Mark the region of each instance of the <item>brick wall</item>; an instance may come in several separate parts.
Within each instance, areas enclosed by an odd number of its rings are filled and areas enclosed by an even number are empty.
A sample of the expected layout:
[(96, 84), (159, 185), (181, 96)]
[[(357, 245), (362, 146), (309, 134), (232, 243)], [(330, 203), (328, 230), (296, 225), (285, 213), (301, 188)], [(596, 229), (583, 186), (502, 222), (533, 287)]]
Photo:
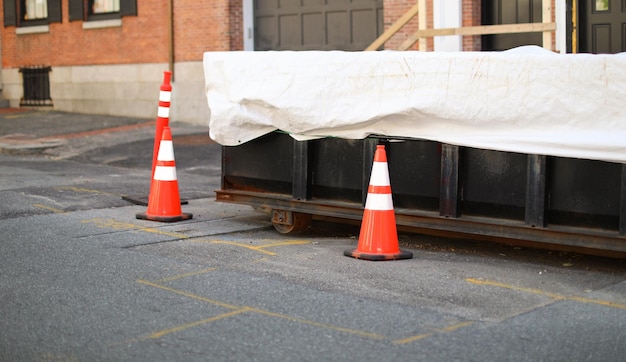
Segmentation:
[[(383, 6), (384, 18), (384, 24), (385, 30), (392, 26), (399, 18), (415, 5), (416, 0), (384, 0)], [(418, 30), (419, 24), (419, 14), (412, 19), (397, 33), (384, 44), (385, 49), (395, 50), (414, 32)], [(432, 0), (426, 0), (428, 4), (429, 13), (427, 14), (429, 27), (432, 27)], [(410, 50), (416, 50), (420, 47), (416, 43)], [(432, 39), (431, 41), (431, 50), (432, 48)]]
[[(481, 0), (462, 0), (462, 26), (466, 27), (469, 26), (477, 26), (481, 25)], [(481, 36), (464, 36), (462, 41), (463, 51), (477, 51), (481, 50)]]
[[(99, 29), (83, 29), (83, 21), (68, 22), (68, 0), (62, 0), (63, 22), (50, 24), (48, 33), (16, 35), (16, 27), (1, 27), (3, 68), (45, 64), (54, 66), (162, 63), (169, 62), (168, 2), (173, 1), (174, 58), (175, 62), (200, 61), (205, 51), (243, 50), (242, 0), (213, 0), (209, 1), (189, 0), (138, 0), (138, 16), (130, 16), (122, 18), (122, 26)], [(384, 0), (384, 24), (387, 29), (415, 4), (417, 0)], [(481, 0), (462, 0), (463, 27), (481, 25)], [(397, 49), (418, 27), (418, 15), (384, 45), (386, 49)], [(465, 36), (463, 40), (463, 51), (481, 50), (480, 36)], [(433, 0), (427, 0), (427, 28), (433, 28)], [(427, 50), (433, 50), (433, 40), (429, 37)], [(419, 49), (416, 43), (411, 49)], [(3, 10), (0, 6), (0, 19)]]
[(2, 27), (2, 58), (3, 68), (42, 64), (51, 65), (122, 64), (156, 62), (167, 61), (168, 52), (167, 37), (167, 27), (162, 23), (167, 13), (167, 2), (160, 0), (142, 0), (137, 3), (139, 16), (123, 17), (122, 26), (99, 29), (82, 29), (83, 21), (69, 21), (68, 0), (63, 0), (62, 5), (62, 23), (50, 23), (48, 33), (22, 34), (17, 36), (15, 27)]
[[(384, 0), (384, 19), (385, 29), (387, 29), (416, 3), (416, 0)], [(476, 26), (481, 24), (481, 0), (462, 0), (462, 11), (463, 17), (462, 22), (463, 26)], [(385, 44), (385, 49), (396, 49), (414, 32), (418, 29), (419, 25), (418, 19), (419, 13), (393, 37)], [(463, 50), (468, 51), (481, 49), (480, 36), (463, 37)], [(427, 0), (427, 28), (433, 28), (433, 0)], [(434, 45), (433, 38), (427, 40), (427, 49), (432, 52)], [(418, 50), (419, 48), (416, 43), (410, 50)]]
[(209, 1), (187, 0), (175, 0), (174, 16), (175, 20), (174, 31), (175, 35), (175, 61), (202, 61), (202, 54), (207, 51), (220, 51), (239, 50), (243, 49), (242, 26), (242, 0), (213, 0)]
[(242, 4), (242, 0), (231, 0), (230, 3), (229, 19), (230, 21), (230, 50), (236, 51), (237, 50), (243, 50), (243, 19)]
[[(56, 66), (149, 63), (163, 63), (169, 61), (168, 1), (158, 0), (138, 0), (138, 16), (122, 17), (122, 26), (97, 29), (83, 29), (83, 21), (69, 21), (68, 0), (62, 0), (63, 22), (49, 24), (49, 32), (16, 35), (16, 27), (2, 27), (0, 31), (2, 39), (2, 67), (7, 68), (42, 64)], [(241, 0), (213, 0), (209, 1), (187, 0), (174, 0), (174, 61), (201, 61), (203, 52), (210, 50), (239, 50), (243, 48)], [(0, 19), (3, 19), (3, 10), (0, 6)]]

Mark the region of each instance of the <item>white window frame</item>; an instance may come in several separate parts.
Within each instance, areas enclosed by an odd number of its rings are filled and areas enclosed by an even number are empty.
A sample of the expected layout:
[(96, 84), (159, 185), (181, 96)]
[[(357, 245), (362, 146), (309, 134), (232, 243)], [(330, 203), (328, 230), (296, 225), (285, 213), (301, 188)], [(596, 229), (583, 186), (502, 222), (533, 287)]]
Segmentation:
[(242, 0), (243, 26), (243, 49), (246, 51), (254, 51), (255, 48), (254, 43), (254, 9), (253, 0)]

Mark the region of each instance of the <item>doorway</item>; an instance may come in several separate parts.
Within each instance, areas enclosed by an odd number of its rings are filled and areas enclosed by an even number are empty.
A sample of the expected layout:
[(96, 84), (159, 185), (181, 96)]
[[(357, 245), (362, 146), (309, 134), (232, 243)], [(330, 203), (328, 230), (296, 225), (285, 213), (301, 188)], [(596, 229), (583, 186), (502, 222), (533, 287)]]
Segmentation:
[(590, 53), (602, 53), (609, 54), (622, 52), (626, 51), (626, 0), (582, 0), (578, 2), (580, 11), (579, 12), (580, 25), (579, 28), (579, 52)]

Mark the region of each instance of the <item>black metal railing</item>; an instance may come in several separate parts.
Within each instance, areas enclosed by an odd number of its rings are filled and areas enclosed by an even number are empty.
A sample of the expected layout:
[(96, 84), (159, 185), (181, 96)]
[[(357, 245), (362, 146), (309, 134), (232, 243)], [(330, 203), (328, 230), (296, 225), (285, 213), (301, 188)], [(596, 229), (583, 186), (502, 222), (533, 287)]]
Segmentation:
[(23, 96), (20, 102), (20, 106), (52, 106), (53, 104), (50, 94), (49, 72), (51, 71), (51, 66), (30, 66), (28, 67), (24, 67), (19, 70), (22, 74), (23, 78)]

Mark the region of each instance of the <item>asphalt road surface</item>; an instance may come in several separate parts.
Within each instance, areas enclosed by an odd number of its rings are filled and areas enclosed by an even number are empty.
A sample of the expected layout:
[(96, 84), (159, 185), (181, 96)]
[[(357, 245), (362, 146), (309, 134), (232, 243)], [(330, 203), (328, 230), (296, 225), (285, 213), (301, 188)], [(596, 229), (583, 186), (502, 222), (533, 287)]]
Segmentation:
[(412, 260), (373, 262), (344, 257), (343, 251), (357, 246), (358, 227), (317, 221), (308, 230), (291, 236), (275, 232), (267, 214), (246, 206), (216, 203), (213, 191), (219, 187), (221, 148), (208, 139), (206, 127), (172, 123), (180, 195), (190, 201), (182, 210), (193, 214), (193, 219), (171, 224), (136, 219), (146, 207), (127, 202), (122, 196), (147, 194), (150, 182), (153, 133), (148, 120), (117, 119), (58, 113), (26, 112), (0, 115), (0, 145), (5, 144), (0, 164), (0, 361), (492, 361), (623, 361), (626, 355), (626, 261), (460, 239), (448, 239), (415, 234), (400, 234), (400, 247), (413, 252)]

